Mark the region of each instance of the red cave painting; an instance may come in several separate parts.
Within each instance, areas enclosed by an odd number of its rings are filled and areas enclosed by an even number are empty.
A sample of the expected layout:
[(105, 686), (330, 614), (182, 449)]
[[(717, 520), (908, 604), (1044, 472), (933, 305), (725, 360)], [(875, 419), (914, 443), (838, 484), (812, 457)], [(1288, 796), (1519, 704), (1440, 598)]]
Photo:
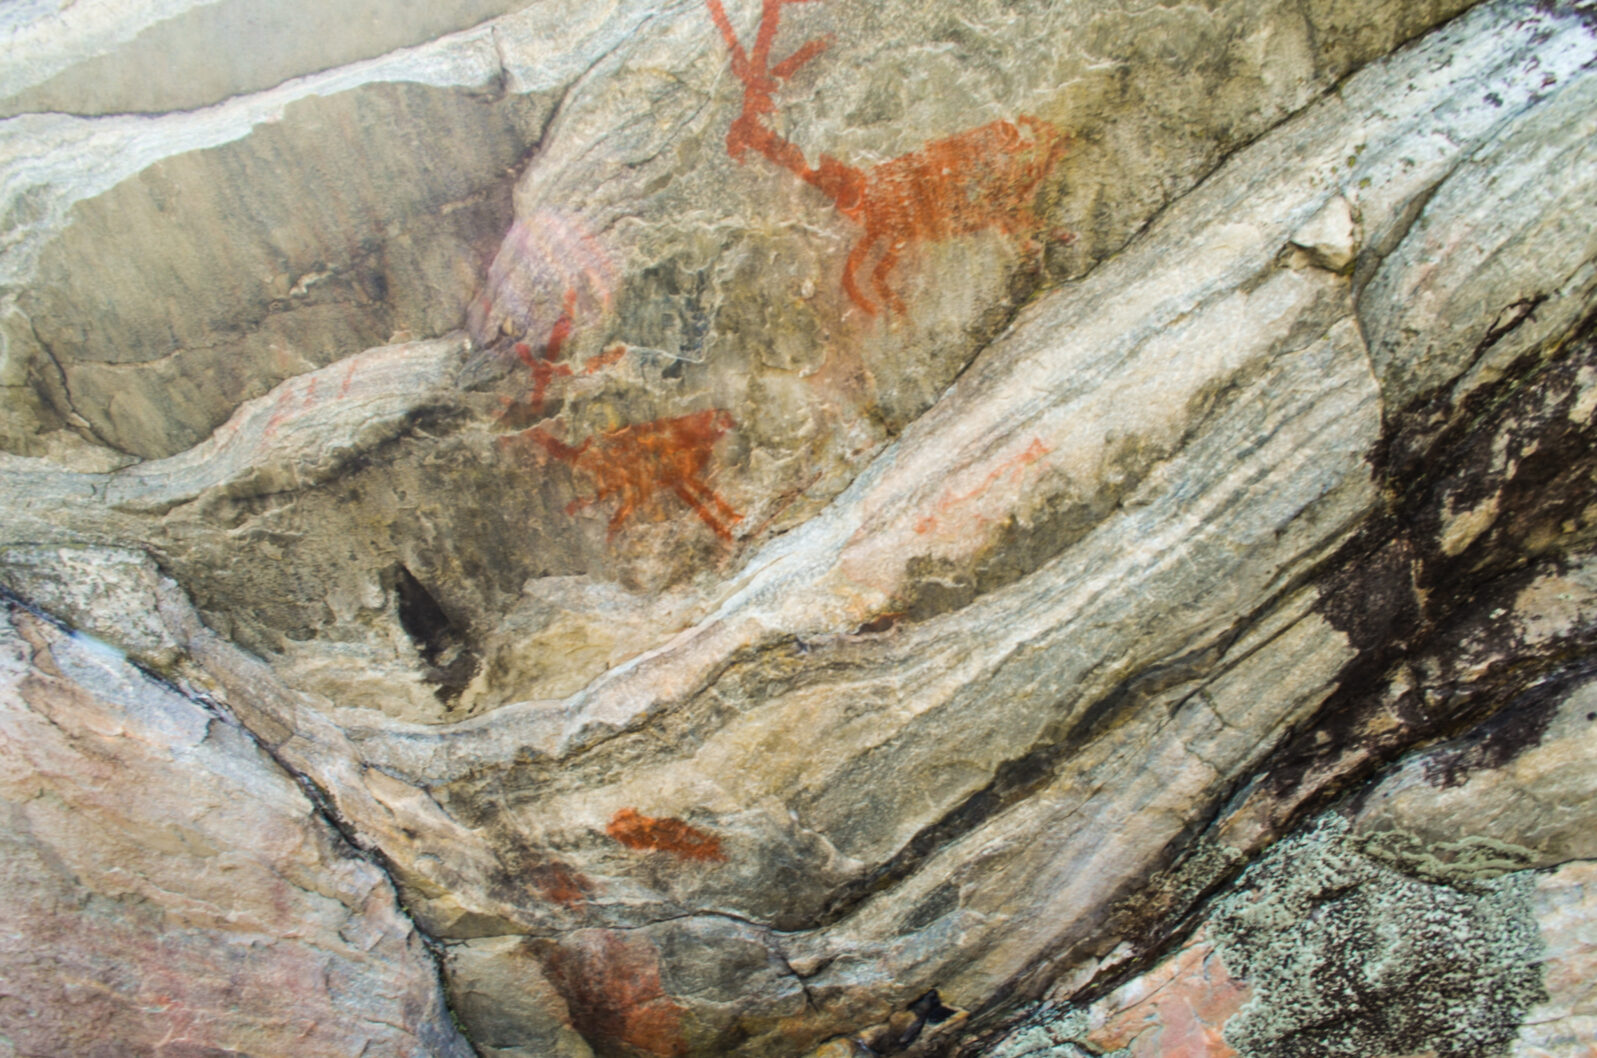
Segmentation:
[(568, 288), (563, 303), (563, 312), (551, 329), (541, 354), (535, 354), (525, 340), (514, 345), (514, 353), (530, 369), (533, 379), (533, 388), (529, 403), (534, 414), (541, 414), (549, 386), (555, 377), (571, 376), (572, 371), (569, 365), (558, 363), (564, 342), (570, 337), (573, 326), (572, 314), (575, 310), (576, 291)]
[(619, 361), (628, 352), (628, 347), (625, 343), (617, 342), (608, 347), (601, 353), (591, 358), (583, 368), (583, 375), (590, 375)]
[(562, 862), (553, 860), (531, 867), (527, 873), (529, 883), (545, 899), (571, 909), (582, 907), (592, 889), (592, 883), (584, 876)]
[(718, 862), (726, 860), (719, 838), (674, 817), (655, 818), (642, 815), (632, 808), (621, 808), (606, 827), (607, 834), (625, 847), (637, 850), (655, 850), (669, 852), (684, 859), (705, 862)]
[[(552, 326), (541, 351), (535, 352), (527, 341), (517, 341), (513, 348), (515, 355), (531, 371), (533, 386), (527, 405), (534, 416), (542, 416), (548, 391), (554, 379), (573, 376), (574, 372), (569, 364), (559, 362), (566, 344), (574, 332), (577, 307), (577, 291), (569, 288), (564, 296), (562, 312)], [(590, 375), (619, 361), (629, 349), (624, 343), (616, 343), (591, 359), (583, 367), (582, 374)], [(511, 407), (516, 402), (506, 401)]]
[[(737, 161), (750, 148), (824, 193), (842, 214), (865, 229), (847, 257), (841, 282), (850, 299), (869, 315), (878, 310), (859, 288), (856, 276), (879, 244), (883, 247), (871, 274), (871, 287), (883, 303), (903, 314), (903, 302), (887, 283), (893, 268), (910, 245), (996, 228), (1023, 241), (1028, 256), (1039, 258), (1042, 247), (1036, 236), (1041, 224), (1035, 213), (1036, 192), (1067, 149), (1068, 136), (1051, 123), (1027, 115), (996, 121), (931, 143), (865, 171), (823, 154), (818, 167), (811, 167), (798, 147), (763, 125), (762, 116), (775, 113), (774, 91), (831, 44), (829, 38), (812, 39), (773, 67), (769, 59), (783, 5), (812, 0), (762, 0), (761, 20), (753, 48), (745, 52), (720, 0), (706, 0), (709, 12), (730, 51), (732, 72), (744, 85), (743, 110), (728, 129), (727, 153)], [(1055, 230), (1051, 237), (1067, 242), (1074, 236)]]
[[(923, 516), (915, 525), (915, 533), (924, 534), (932, 531), (938, 527), (939, 517), (949, 515), (961, 506), (979, 498), (1007, 475), (1018, 486), (1027, 474), (1026, 469), (1053, 452), (1039, 437), (1034, 437), (1026, 449), (1020, 453), (1002, 462), (990, 472), (980, 484), (964, 494), (945, 494), (937, 499), (933, 506), (934, 513)], [(985, 522), (987, 518), (977, 515), (978, 523)]]
[(639, 509), (650, 509), (659, 517), (657, 494), (664, 491), (674, 494), (723, 540), (732, 540), (731, 527), (743, 517), (710, 488), (706, 478), (716, 442), (736, 424), (725, 410), (710, 409), (686, 415), (630, 425), (568, 445), (540, 426), (525, 432), (549, 455), (590, 476), (597, 492), (592, 498), (574, 500), (567, 508), (567, 514), (617, 496), (620, 502), (609, 522), (612, 537)]
[(604, 1054), (619, 1046), (638, 1054), (663, 1058), (680, 1058), (688, 1051), (682, 1032), (683, 1009), (663, 991), (656, 949), (646, 936), (607, 930), (581, 930), (545, 957), (545, 968), (551, 981), (566, 999), (573, 1027)]

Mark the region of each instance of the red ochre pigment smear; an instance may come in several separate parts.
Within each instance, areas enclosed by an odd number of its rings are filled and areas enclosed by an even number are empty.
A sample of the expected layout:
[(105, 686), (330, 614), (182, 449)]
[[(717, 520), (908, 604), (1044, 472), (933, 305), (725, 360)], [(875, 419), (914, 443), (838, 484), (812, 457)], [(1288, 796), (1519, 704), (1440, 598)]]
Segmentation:
[(576, 305), (576, 291), (568, 288), (563, 303), (563, 312), (552, 327), (540, 354), (535, 354), (527, 342), (517, 342), (514, 347), (515, 354), (529, 369), (533, 378), (533, 387), (529, 404), (534, 415), (541, 415), (548, 389), (554, 378), (573, 375), (570, 365), (558, 363), (564, 344), (570, 337), (574, 328), (573, 315)]
[[(903, 302), (888, 284), (889, 274), (912, 242), (940, 240), (993, 228), (1023, 240), (1028, 256), (1041, 257), (1035, 202), (1038, 189), (1064, 153), (1070, 138), (1053, 124), (1024, 114), (1013, 121), (1001, 120), (936, 141), (865, 171), (823, 154), (817, 167), (810, 166), (797, 146), (767, 128), (760, 118), (775, 112), (774, 91), (831, 44), (828, 38), (813, 39), (773, 67), (769, 63), (782, 6), (812, 0), (762, 0), (761, 20), (753, 49), (745, 52), (719, 0), (705, 0), (731, 55), (731, 68), (745, 88), (742, 112), (733, 122), (726, 138), (728, 154), (737, 161), (750, 148), (823, 192), (843, 215), (863, 227), (864, 233), (848, 255), (841, 280), (848, 296), (868, 314), (878, 311), (860, 289), (856, 276), (879, 243), (884, 247), (871, 274), (873, 291), (896, 312), (904, 312)], [(1069, 242), (1072, 234), (1055, 231), (1053, 238)]]
[(731, 527), (743, 517), (710, 488), (705, 479), (716, 442), (736, 424), (724, 410), (713, 409), (624, 427), (585, 440), (572, 447), (539, 426), (525, 432), (551, 456), (591, 476), (597, 495), (569, 503), (567, 513), (619, 496), (620, 502), (608, 525), (612, 537), (640, 507), (657, 511), (657, 493), (669, 490), (690, 507), (722, 540), (732, 540)]
[(551, 861), (531, 868), (528, 872), (529, 881), (541, 896), (550, 901), (572, 909), (582, 906), (592, 889), (592, 883), (585, 877), (562, 862)]
[(656, 850), (669, 852), (686, 859), (705, 862), (717, 862), (726, 860), (719, 838), (674, 817), (654, 818), (641, 815), (633, 808), (622, 808), (615, 815), (605, 829), (612, 838), (628, 848), (639, 850)]
[(590, 375), (616, 363), (623, 358), (628, 351), (628, 345), (619, 342), (612, 345), (601, 353), (591, 358), (585, 365), (582, 374)]
[[(569, 364), (558, 362), (575, 329), (575, 316), (577, 305), (577, 291), (569, 288), (564, 298), (562, 313), (551, 328), (541, 351), (537, 352), (525, 341), (516, 342), (513, 347), (514, 354), (531, 372), (533, 384), (527, 406), (535, 417), (542, 415), (549, 389), (555, 378), (572, 377), (575, 373)], [(582, 369), (582, 375), (591, 375), (621, 360), (629, 350), (625, 343), (615, 343), (601, 353), (589, 359)], [(507, 416), (516, 402), (507, 400)]]
[(688, 1051), (682, 1032), (683, 1009), (663, 991), (656, 949), (646, 936), (607, 930), (581, 930), (547, 955), (545, 967), (552, 982), (566, 999), (573, 1027), (603, 1054), (622, 1047), (660, 1058), (680, 1058)]
[(1030, 445), (1022, 453), (1007, 460), (990, 472), (980, 485), (962, 495), (941, 497), (936, 503), (934, 508), (937, 514), (924, 516), (915, 524), (915, 532), (922, 534), (929, 532), (937, 527), (939, 515), (946, 515), (958, 507), (983, 495), (1006, 474), (1012, 475), (1017, 484), (1022, 480), (1027, 468), (1053, 451), (1038, 438), (1034, 437)]

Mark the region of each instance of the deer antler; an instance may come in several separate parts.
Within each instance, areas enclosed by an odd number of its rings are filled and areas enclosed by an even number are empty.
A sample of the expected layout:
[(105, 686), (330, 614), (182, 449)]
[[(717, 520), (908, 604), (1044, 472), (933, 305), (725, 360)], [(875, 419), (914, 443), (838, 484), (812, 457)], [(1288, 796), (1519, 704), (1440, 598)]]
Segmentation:
[(811, 179), (813, 174), (797, 148), (760, 124), (759, 115), (775, 112), (774, 93), (780, 82), (787, 79), (830, 46), (830, 38), (813, 38), (774, 67), (770, 67), (770, 54), (778, 28), (781, 7), (787, 4), (814, 2), (810, 0), (762, 0), (762, 14), (752, 53), (744, 50), (720, 0), (705, 0), (711, 16), (732, 55), (731, 69), (745, 87), (743, 111), (729, 129), (727, 143), (729, 154), (736, 159), (747, 149), (752, 148), (803, 178)]

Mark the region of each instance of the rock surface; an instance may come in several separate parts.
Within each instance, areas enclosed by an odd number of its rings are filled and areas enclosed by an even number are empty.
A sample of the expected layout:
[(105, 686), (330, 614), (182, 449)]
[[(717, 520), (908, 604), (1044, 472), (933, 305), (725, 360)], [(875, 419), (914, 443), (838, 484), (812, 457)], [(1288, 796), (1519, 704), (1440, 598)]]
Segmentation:
[[(137, 765), (153, 787), (206, 787), (213, 736), (291, 791), (318, 870), (362, 879), (360, 960), (369, 992), (311, 989), (293, 1016), (338, 1033), (351, 1003), (413, 1054), (459, 1049), (439, 994), (479, 1055), (1217, 1054), (1579, 1054), (1592, 1038), (1593, 647), (1597, 621), (1597, 15), (1583, 2), (1238, 1), (1221, 4), (616, 3), (583, 8), (462, 1), (376, 20), (355, 0), (273, 16), (249, 56), (188, 77), (197, 56), (241, 52), (238, 4), (84, 0), (48, 17), (32, 3), (0, 16), (27, 52), (0, 75), (0, 386), (0, 579), (21, 598), (162, 677), (164, 709), (210, 720), (199, 742)], [(69, 813), (4, 857), (19, 865), (44, 841), (109, 871), (124, 859), (187, 877), (184, 847), (141, 823), (124, 853), (88, 842)], [(254, 839), (257, 792), (204, 833), (271, 875), (297, 854)], [(288, 948), (333, 911), (292, 905), (253, 927)], [(120, 718), (135, 706), (64, 667), (55, 693)], [(191, 987), (214, 988), (220, 925), (195, 922)], [(57, 873), (26, 927), (45, 936), (81, 881)], [(69, 1032), (66, 970), (21, 1001)], [(153, 1049), (175, 1022), (150, 1014), (110, 1046)], [(48, 1052), (0, 1005), (0, 1037), (19, 1055)], [(17, 634), (83, 649), (26, 615)], [(159, 77), (133, 76), (154, 47), (172, 56)], [(122, 974), (114, 939), (83, 956)]]
[(7, 897), (0, 951), (0, 1054), (15, 1055), (383, 1054), (456, 1058), (472, 1053), (451, 1023), (430, 957), (381, 870), (347, 845), (294, 781), (239, 726), (149, 679), (101, 642), (71, 637), (7, 601), (0, 633), (0, 812), (0, 874)]

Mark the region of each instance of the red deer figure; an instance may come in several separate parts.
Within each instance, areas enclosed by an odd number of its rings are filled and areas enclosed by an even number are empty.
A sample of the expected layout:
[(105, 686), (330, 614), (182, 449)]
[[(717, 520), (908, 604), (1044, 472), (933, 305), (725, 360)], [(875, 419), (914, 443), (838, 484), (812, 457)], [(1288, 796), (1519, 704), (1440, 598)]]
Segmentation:
[[(1029, 255), (1040, 254), (1035, 201), (1038, 189), (1066, 150), (1068, 135), (1046, 121), (1022, 114), (1015, 121), (999, 120), (940, 140), (864, 171), (826, 155), (812, 168), (797, 146), (766, 127), (761, 116), (776, 112), (774, 94), (779, 85), (829, 46), (828, 38), (812, 39), (774, 66), (769, 63), (782, 5), (813, 0), (762, 0), (762, 17), (753, 48), (745, 52), (720, 0), (706, 0), (709, 12), (730, 51), (732, 71), (744, 85), (743, 110), (728, 129), (727, 150), (735, 160), (751, 148), (823, 192), (842, 214), (865, 229), (846, 259), (842, 283), (851, 300), (870, 315), (878, 311), (858, 286), (857, 275), (879, 243), (884, 247), (871, 274), (872, 287), (881, 301), (902, 314), (905, 305), (888, 284), (889, 273), (913, 242), (943, 239), (993, 228), (1024, 240)], [(1054, 237), (1068, 242), (1070, 234), (1056, 231)]]

